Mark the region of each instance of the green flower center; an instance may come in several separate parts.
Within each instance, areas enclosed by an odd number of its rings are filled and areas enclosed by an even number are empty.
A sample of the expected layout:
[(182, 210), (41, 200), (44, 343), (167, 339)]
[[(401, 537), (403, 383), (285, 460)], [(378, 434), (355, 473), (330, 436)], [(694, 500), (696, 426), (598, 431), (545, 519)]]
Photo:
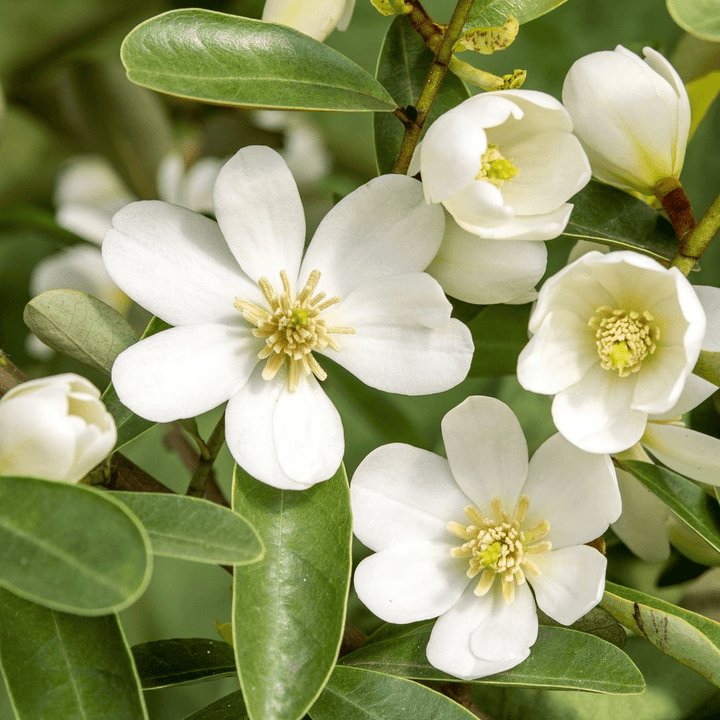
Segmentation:
[(519, 170), (513, 163), (511, 159), (507, 159), (500, 153), (497, 145), (493, 143), (489, 143), (485, 152), (481, 157), (481, 164), (479, 173), (476, 175), (476, 179), (487, 181), (499, 188), (507, 181), (516, 176)]

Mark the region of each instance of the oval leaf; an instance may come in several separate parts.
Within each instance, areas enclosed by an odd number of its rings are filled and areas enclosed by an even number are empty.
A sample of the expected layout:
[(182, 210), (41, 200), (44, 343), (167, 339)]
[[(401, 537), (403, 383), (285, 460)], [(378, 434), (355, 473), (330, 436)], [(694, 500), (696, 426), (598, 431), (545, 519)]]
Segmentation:
[[(416, 102), (422, 90), (435, 54), (427, 48), (421, 38), (404, 17), (398, 15), (389, 27), (380, 52), (376, 74), (377, 78), (390, 93), (398, 106), (405, 107)], [(377, 113), (374, 117), (373, 130), (377, 165), (380, 174), (391, 172), (404, 135), (404, 126), (396, 117), (385, 113)], [(469, 93), (461, 80), (449, 72), (445, 77), (433, 104), (427, 123), (427, 127), (441, 115), (469, 97)]]
[(56, 289), (44, 292), (27, 303), (23, 316), (26, 324), (39, 339), (52, 348), (108, 375), (118, 354), (136, 342), (136, 336), (131, 326), (117, 311), (98, 299), (83, 292), (67, 289)]
[(541, 16), (553, 10), (563, 4), (567, 0), (476, 0), (465, 24), (465, 30), (477, 27), (492, 27), (502, 25), (512, 14), (522, 24)]
[(385, 89), (367, 72), (338, 52), (293, 29), (277, 24), (200, 9), (170, 11), (142, 23), (127, 36), (121, 48), (121, 57), (131, 80), (140, 85), (166, 93), (214, 103), (242, 106), (315, 110), (362, 111), (393, 111), (395, 105)]
[(262, 544), (256, 532), (246, 520), (235, 512), (210, 501), (193, 497), (157, 493), (127, 492), (114, 492), (113, 496), (123, 502), (138, 518), (147, 530), (153, 554), (212, 564), (239, 565), (259, 561), (263, 554)]
[(149, 581), (152, 567), (149, 539), (144, 529), (124, 505), (107, 494), (85, 486), (34, 478), (0, 476), (0, 585), (23, 597), (53, 609), (85, 615), (98, 615), (120, 610), (132, 604), (144, 591)]
[(686, 31), (698, 37), (715, 42), (720, 42), (720, 0), (667, 0), (667, 8), (670, 15), (677, 24)]
[[(540, 626), (537, 642), (532, 647), (529, 658), (512, 669), (472, 681), (474, 683), (538, 688), (573, 689), (619, 694), (637, 694), (644, 690), (644, 682), (641, 674), (627, 654), (614, 645), (596, 636), (562, 627), (550, 627)], [(373, 635), (370, 640), (378, 639), (341, 658), (340, 664), (414, 679), (446, 681), (458, 679), (433, 667), (427, 660), (426, 649), (433, 623), (417, 623), (404, 630), (400, 628), (388, 637), (388, 630), (382, 635)]]
[(693, 373), (706, 380), (716, 385), (720, 386), (720, 352), (712, 351), (707, 351), (701, 350), (697, 363), (693, 370)]
[(248, 716), (243, 698), (242, 691), (239, 690), (229, 694), (192, 714), (184, 719), (186, 720), (246, 720)]
[(234, 569), (233, 615), (234, 645), (239, 676), (249, 715), (254, 720), (295, 720), (301, 718), (319, 694), (332, 670), (342, 637), (351, 566), (351, 517), (347, 479), (342, 465), (334, 477), (303, 491), (283, 491), (258, 482), (236, 467), (233, 489), (233, 507), (251, 522), (264, 542), (266, 551), (263, 561)]
[(117, 617), (113, 614), (100, 617), (81, 617), (55, 611), (23, 599), (0, 587), (0, 664), (18, 720), (86, 720), (93, 717), (108, 720), (147, 720), (148, 716), (129, 650)]

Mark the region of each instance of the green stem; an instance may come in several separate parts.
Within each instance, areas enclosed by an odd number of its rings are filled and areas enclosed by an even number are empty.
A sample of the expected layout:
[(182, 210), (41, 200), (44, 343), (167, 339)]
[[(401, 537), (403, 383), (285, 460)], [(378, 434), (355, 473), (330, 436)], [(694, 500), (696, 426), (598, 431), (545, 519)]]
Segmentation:
[(187, 490), (186, 495), (196, 497), (203, 497), (205, 493), (205, 488), (208, 477), (219, 452), (223, 445), (225, 440), (225, 418), (223, 413), (213, 431), (206, 445), (207, 451), (207, 457), (204, 452), (198, 460), (198, 464), (193, 474)]
[(445, 31), (428, 74), (422, 91), (416, 104), (417, 116), (412, 124), (406, 127), (404, 138), (393, 169), (395, 173), (406, 174), (411, 160), (434, 100), (439, 90), (442, 81), (448, 68), (454, 46), (461, 34), (467, 18), (474, 4), (474, 0), (458, 0), (454, 13)]
[(681, 245), (671, 265), (680, 269), (687, 276), (704, 252), (720, 228), (720, 195), (718, 195), (706, 212)]

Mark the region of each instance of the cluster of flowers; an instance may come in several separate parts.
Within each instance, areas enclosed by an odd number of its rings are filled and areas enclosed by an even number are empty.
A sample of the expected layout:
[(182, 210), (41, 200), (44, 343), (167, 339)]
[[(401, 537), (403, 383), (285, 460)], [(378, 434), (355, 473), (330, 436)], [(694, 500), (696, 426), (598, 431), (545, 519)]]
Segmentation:
[[(439, 616), (426, 653), (431, 664), (460, 678), (476, 678), (513, 667), (527, 657), (537, 635), (536, 605), (561, 624), (573, 623), (602, 599), (606, 558), (588, 544), (621, 516), (621, 499), (610, 453), (630, 451), (640, 442), (679, 471), (697, 477), (697, 456), (705, 460), (699, 478), (719, 485), (717, 441), (668, 422), (696, 404), (716, 388), (691, 374), (701, 348), (720, 350), (720, 290), (692, 287), (681, 273), (633, 252), (587, 253), (534, 291), (547, 266), (544, 242), (563, 233), (573, 207), (567, 201), (595, 176), (645, 195), (662, 179), (680, 173), (689, 126), (689, 101), (678, 75), (661, 56), (648, 48), (645, 61), (620, 48), (580, 59), (569, 72), (561, 102), (538, 91), (508, 90), (472, 97), (435, 121), (416, 150), (409, 176), (382, 175), (349, 194), (326, 215), (306, 250), (304, 210), (291, 172), (279, 154), (265, 147), (244, 147), (217, 172), (212, 205), (217, 222), (175, 203), (134, 202), (117, 211), (101, 247), (106, 270), (123, 293), (174, 327), (137, 343), (118, 357), (111, 375), (120, 400), (138, 415), (158, 422), (193, 417), (226, 402), (226, 438), (235, 460), (256, 479), (285, 490), (303, 490), (334, 475), (343, 457), (344, 441), (341, 418), (319, 384), (327, 375), (321, 361), (326, 356), (378, 390), (413, 395), (445, 391), (466, 378), (474, 348), (469, 330), (452, 316), (446, 294), (474, 303), (538, 301), (530, 319), (532, 338), (519, 358), (518, 379), (527, 390), (555, 396), (552, 415), (558, 430), (529, 460), (519, 421), (505, 405), (491, 398), (472, 397), (447, 414), (441, 426), (448, 459), (403, 444), (378, 447), (359, 466), (351, 485), (355, 533), (375, 554), (359, 563), (354, 584), (362, 601), (384, 621), (405, 623)], [(0, 402), (0, 424), (46, 396), (56, 403), (48, 424), (64, 413), (75, 450), (74, 472), (63, 470), (62, 479), (77, 480), (113, 446), (107, 414), (76, 377), (24, 384)], [(21, 466), (21, 439), (0, 431), (0, 473), (52, 474), (51, 463)], [(675, 451), (691, 438), (691, 452)]]

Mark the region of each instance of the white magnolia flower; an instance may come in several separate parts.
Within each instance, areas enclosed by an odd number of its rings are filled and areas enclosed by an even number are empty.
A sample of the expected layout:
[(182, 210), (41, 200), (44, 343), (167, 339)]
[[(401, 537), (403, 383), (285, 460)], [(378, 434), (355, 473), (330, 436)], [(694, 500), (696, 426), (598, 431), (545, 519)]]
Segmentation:
[(466, 680), (510, 669), (524, 660), (537, 637), (538, 623), (535, 605), (561, 624), (571, 624), (600, 602), (604, 588), (606, 558), (586, 543), (598, 538), (620, 514), (620, 499), (612, 463), (609, 456), (582, 452), (557, 434), (544, 443), (528, 463), (527, 445), (516, 417), (504, 403), (490, 397), (471, 397), (444, 416), (442, 431), (448, 459), (404, 444), (386, 445), (372, 452), (360, 465), (350, 485), (355, 535), (375, 553), (358, 564), (354, 584), (361, 601), (380, 618), (391, 623), (406, 623), (438, 617), (427, 648), (427, 658), (434, 667)]
[(696, 290), (716, 304), (720, 301), (720, 290), (694, 288), (676, 268), (667, 269), (648, 257), (632, 252), (615, 252), (605, 255), (591, 251), (556, 274), (543, 285), (528, 326), (533, 337), (520, 354), (518, 365), (518, 380), (526, 390), (555, 396), (551, 410), (556, 427), (571, 442), (589, 452), (620, 452), (637, 443), (645, 432), (648, 416), (665, 413), (677, 403), (698, 357), (702, 344), (720, 336), (720, 323), (714, 324), (706, 336), (706, 316)]
[(444, 114), (431, 125), (415, 153), (409, 175), (421, 172), (426, 201), (434, 203), (442, 203), (462, 228), (481, 237), (497, 240), (547, 240), (560, 236), (568, 221), (573, 206), (566, 202), (590, 180), (590, 166), (579, 142), (572, 133), (572, 120), (559, 101), (542, 92), (523, 90), (505, 90), (473, 96)]
[(334, 29), (346, 30), (349, 24), (356, 0), (266, 0), (261, 20), (275, 22), (289, 26), (314, 38), (319, 41), (323, 41)]
[(110, 276), (139, 304), (175, 327), (144, 340), (120, 354), (113, 368), (113, 383), (122, 402), (139, 415), (159, 422), (195, 416), (229, 400), (226, 415), (226, 440), (236, 461), (255, 478), (280, 488), (301, 489), (330, 477), (338, 468), (345, 448), (339, 415), (317, 381), (326, 378), (315, 354), (327, 355), (368, 384), (381, 390), (413, 395), (438, 392), (454, 386), (467, 376), (473, 346), (468, 328), (450, 317), (451, 307), (437, 282), (422, 271), (438, 250), (444, 223), (442, 209), (424, 204), (420, 182), (396, 174), (379, 177), (348, 195), (326, 215), (303, 257), (305, 223), (299, 193), (285, 162), (276, 152), (264, 147), (250, 147), (241, 150), (222, 168), (213, 191), (217, 223), (182, 208), (158, 202), (133, 203), (117, 213), (103, 244), (103, 254)]
[(13, 388), (0, 399), (0, 475), (30, 476), (77, 482), (110, 453), (116, 442), (116, 429), (114, 421), (100, 399), (100, 392), (89, 381), (75, 374), (69, 373), (26, 382)]
[(620, 188), (651, 196), (654, 187), (661, 179), (679, 176), (683, 164), (690, 125), (690, 107), (687, 93), (680, 77), (668, 61), (659, 53), (648, 47), (643, 50), (645, 61), (620, 45), (615, 50), (592, 53), (577, 60), (567, 74), (562, 92), (563, 101), (575, 126), (575, 131), (588, 155), (593, 172), (598, 179)]

